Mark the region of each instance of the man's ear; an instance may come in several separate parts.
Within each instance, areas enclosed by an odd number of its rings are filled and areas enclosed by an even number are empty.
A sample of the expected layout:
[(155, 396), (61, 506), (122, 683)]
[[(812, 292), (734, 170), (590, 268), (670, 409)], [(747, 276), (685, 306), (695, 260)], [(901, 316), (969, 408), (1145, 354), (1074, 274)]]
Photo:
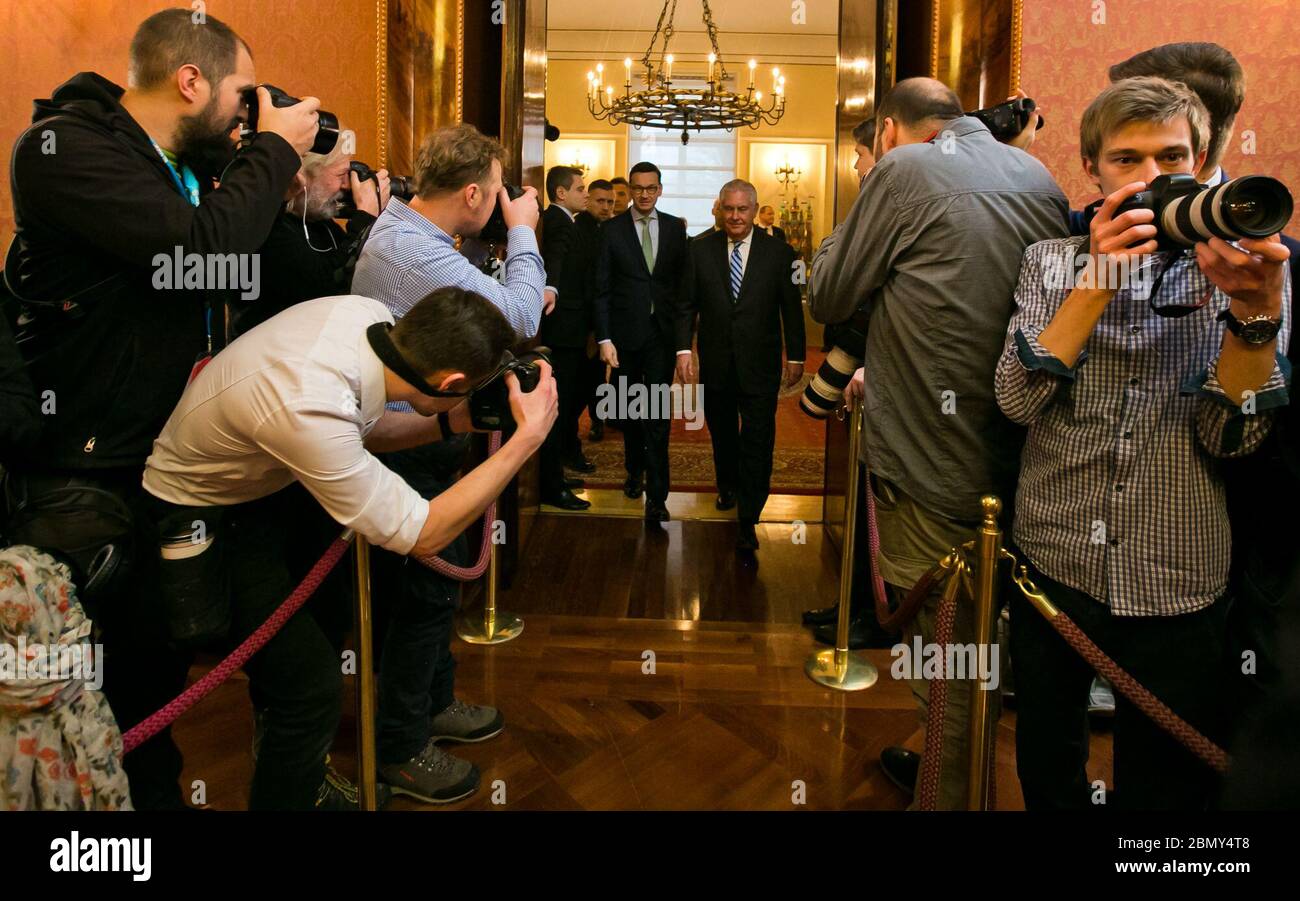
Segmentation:
[[(185, 64), (177, 70), (176, 76), (178, 91), (185, 100), (192, 103), (197, 103), (201, 101), (200, 95), (206, 80), (198, 67), (192, 64)], [(209, 92), (213, 88), (209, 84)]]
[(456, 372), (445, 372), (438, 383), (438, 390), (450, 392), (458, 392), (467, 390), (472, 386), (464, 372), (454, 371)]
[(891, 117), (884, 117), (880, 135), (881, 154), (886, 153), (898, 146), (898, 126), (896, 121)]
[(476, 209), (483, 194), (483, 191), (480, 185), (476, 183), (471, 183), (463, 189), (463, 197), (467, 207), (471, 209)]
[(1092, 183), (1100, 190), (1100, 182), (1101, 180), (1098, 168), (1094, 162), (1086, 157), (1081, 157), (1081, 164), (1086, 177)]

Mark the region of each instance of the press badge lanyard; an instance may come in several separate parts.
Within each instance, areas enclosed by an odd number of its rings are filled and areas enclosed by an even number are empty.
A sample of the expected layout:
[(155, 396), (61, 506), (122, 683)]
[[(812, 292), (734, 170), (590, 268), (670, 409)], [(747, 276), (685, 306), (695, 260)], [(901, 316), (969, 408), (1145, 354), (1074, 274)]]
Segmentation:
[[(150, 141), (164, 163), (176, 187), (192, 206), (197, 207), (200, 202), (199, 182), (189, 166), (182, 166), (179, 171), (167, 154), (155, 141)], [(212, 327), (212, 309), (210, 303), (205, 311), (206, 350), (195, 362), (190, 375), (191, 382), (211, 359), (213, 352)]]

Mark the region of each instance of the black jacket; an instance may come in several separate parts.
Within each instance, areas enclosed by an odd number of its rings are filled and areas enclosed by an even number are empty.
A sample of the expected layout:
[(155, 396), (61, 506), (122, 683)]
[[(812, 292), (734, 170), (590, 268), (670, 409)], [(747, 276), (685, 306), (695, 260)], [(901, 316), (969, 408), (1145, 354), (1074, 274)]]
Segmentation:
[(362, 245), (376, 218), (367, 212), (356, 210), (348, 218), (346, 231), (331, 219), (306, 222), (305, 236), (303, 218), (284, 209), (276, 218), (270, 234), (260, 250), (260, 295), (254, 300), (231, 300), (236, 311), (234, 333), (240, 335), (295, 304), (315, 298), (349, 294), (352, 275)]
[[(227, 170), (219, 190), (205, 183), (202, 204), (194, 208), (178, 189), (149, 137), (119, 103), (123, 90), (95, 73), (80, 73), (56, 89), (50, 100), (37, 100), (32, 125), (16, 142), (11, 160), (11, 183), (19, 245), (15, 289), (25, 299), (55, 301), (83, 291), (83, 318), (61, 325), (57, 348), (29, 368), (36, 391), (54, 390), (56, 413), (45, 418), (41, 468), (65, 470), (141, 467), (185, 386), (191, 367), (206, 347), (205, 310), (210, 299), (204, 290), (155, 290), (155, 254), (253, 254), (265, 241), (301, 159), (291, 146), (277, 135), (260, 134)], [(213, 334), (221, 336), (221, 309), (213, 316)]]
[(633, 217), (633, 207), (602, 225), (594, 294), (596, 340), (612, 339), (616, 350), (639, 350), (658, 334), (666, 346), (673, 341), (677, 296), (685, 272), (687, 243), (684, 220), (658, 210), (658, 246), (653, 274), (647, 268)]
[(558, 292), (557, 302), (551, 313), (543, 317), (540, 329), (541, 343), (549, 347), (585, 348), (592, 328), (592, 301), (595, 267), (600, 237), (600, 223), (584, 211), (572, 219), (556, 205), (550, 205), (543, 214), (542, 249), (548, 284)]
[(692, 240), (689, 249), (689, 273), (681, 294), (676, 325), (675, 351), (690, 350), (695, 317), (699, 315), (700, 384), (728, 387), (734, 372), (736, 389), (745, 394), (767, 394), (779, 391), (782, 373), (782, 340), (788, 359), (805, 360), (805, 328), (800, 292), (794, 280), (795, 251), (788, 245), (755, 227), (738, 299), (731, 300), (727, 234), (723, 230)]

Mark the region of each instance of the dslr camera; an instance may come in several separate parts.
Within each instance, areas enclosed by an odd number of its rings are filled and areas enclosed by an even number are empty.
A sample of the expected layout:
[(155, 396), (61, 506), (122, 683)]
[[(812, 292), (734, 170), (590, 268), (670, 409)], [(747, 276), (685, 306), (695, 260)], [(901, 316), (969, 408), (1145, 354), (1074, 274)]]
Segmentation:
[[(490, 217), (478, 236), (481, 241), (491, 244), (499, 244), (506, 239), (508, 231), (500, 205), (498, 200)], [(508, 183), (503, 184), (512, 202), (522, 196), (524, 192), (524, 188)]]
[(813, 418), (824, 419), (842, 404), (844, 391), (856, 370), (863, 366), (869, 312), (859, 309), (848, 322), (826, 328), (825, 334), (828, 351), (825, 360), (805, 389), (799, 403), (802, 411)]
[(522, 393), (529, 393), (539, 385), (541, 373), (538, 362), (544, 360), (549, 364), (548, 349), (543, 347), (516, 357), (507, 351), (503, 364), (487, 380), (472, 392), (469, 399), (471, 421), (476, 430), (499, 431), (514, 423), (509, 401), (509, 390), (504, 377), (509, 371), (516, 374)]
[[(414, 176), (396, 176), (390, 175), (390, 195), (408, 201), (417, 194)], [(376, 171), (363, 162), (353, 160), (349, 165), (350, 171), (356, 174), (360, 183), (369, 180), (374, 181), (377, 189), (379, 184)], [(338, 212), (338, 218), (347, 218), (356, 212), (356, 207), (350, 191), (345, 191), (343, 200), (339, 203)]]
[[(1114, 216), (1133, 209), (1149, 209), (1154, 211), (1158, 250), (1183, 250), (1215, 236), (1227, 241), (1271, 236), (1284, 228), (1293, 213), (1293, 198), (1286, 186), (1276, 179), (1266, 176), (1242, 176), (1211, 187), (1200, 184), (1192, 174), (1166, 174), (1154, 178), (1147, 189), (1130, 197), (1116, 209)], [(1101, 204), (1096, 202), (1086, 210), (1085, 219), (1089, 226)]]
[[(311, 151), (322, 155), (330, 153), (336, 145), (339, 137), (339, 123), (335, 114), (319, 109), (318, 114), (318, 130)], [(249, 88), (242, 95), (248, 111), (247, 124), (242, 130), (241, 136), (246, 140), (258, 131), (257, 124), (260, 111), (260, 106), (256, 88)], [(293, 106), (301, 102), (299, 98), (292, 97), (279, 88), (269, 84), (261, 84), (270, 94), (273, 105), (278, 108), (285, 108)]]
[[(973, 111), (967, 114), (980, 120), (999, 142), (1007, 143), (1024, 131), (1031, 119), (1035, 115), (1036, 105), (1031, 98), (1017, 98), (994, 106)], [(1036, 130), (1042, 128), (1045, 123), (1043, 117), (1038, 116)]]

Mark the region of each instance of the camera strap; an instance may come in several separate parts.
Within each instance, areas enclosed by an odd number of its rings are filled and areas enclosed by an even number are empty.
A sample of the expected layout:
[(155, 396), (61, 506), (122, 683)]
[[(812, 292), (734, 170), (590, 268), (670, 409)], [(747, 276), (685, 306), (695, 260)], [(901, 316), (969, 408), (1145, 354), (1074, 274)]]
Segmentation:
[(444, 392), (431, 388), (427, 382), (401, 354), (393, 342), (389, 333), (394, 324), (385, 322), (377, 322), (367, 328), (366, 335), (369, 345), (384, 365), (423, 394), (434, 397), (464, 397), (462, 393)]

